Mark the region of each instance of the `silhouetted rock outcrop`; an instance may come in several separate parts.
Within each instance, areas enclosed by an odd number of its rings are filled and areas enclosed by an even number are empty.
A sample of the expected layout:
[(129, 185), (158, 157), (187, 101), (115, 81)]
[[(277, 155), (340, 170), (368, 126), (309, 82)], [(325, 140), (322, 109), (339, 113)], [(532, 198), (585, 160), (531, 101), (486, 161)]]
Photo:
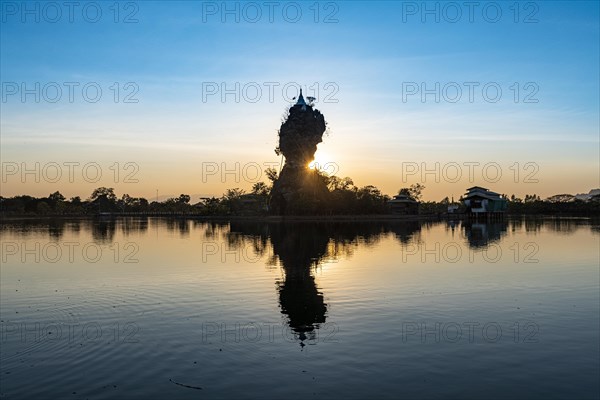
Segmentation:
[(296, 213), (300, 208), (312, 208), (329, 193), (325, 183), (320, 178), (316, 172), (309, 169), (308, 165), (314, 158), (318, 143), (322, 142), (322, 137), (326, 127), (324, 116), (310, 104), (306, 104), (301, 91), (296, 104), (290, 108), (288, 117), (281, 127), (279, 133), (279, 151), (285, 156), (285, 164), (278, 178), (274, 183), (271, 193), (270, 210), (276, 214)]

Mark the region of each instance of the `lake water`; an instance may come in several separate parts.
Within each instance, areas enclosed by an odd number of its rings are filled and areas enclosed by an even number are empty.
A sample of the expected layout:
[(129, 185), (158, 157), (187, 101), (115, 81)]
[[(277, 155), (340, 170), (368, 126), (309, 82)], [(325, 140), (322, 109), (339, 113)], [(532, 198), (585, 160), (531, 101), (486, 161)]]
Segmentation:
[(599, 398), (600, 225), (584, 220), (525, 220), (490, 223), (433, 222), (355, 223), (216, 223), (146, 218), (142, 219), (6, 222), (1, 225), (2, 261), (0, 272), (0, 398), (325, 398)]

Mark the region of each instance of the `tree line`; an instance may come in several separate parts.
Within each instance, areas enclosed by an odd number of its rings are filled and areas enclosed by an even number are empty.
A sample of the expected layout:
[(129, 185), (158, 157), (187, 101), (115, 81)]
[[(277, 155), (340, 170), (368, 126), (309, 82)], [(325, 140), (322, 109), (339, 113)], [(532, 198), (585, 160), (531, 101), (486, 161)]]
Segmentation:
[[(141, 213), (189, 214), (207, 216), (258, 215), (267, 214), (270, 193), (273, 183), (277, 178), (277, 170), (271, 169), (267, 171), (268, 183), (262, 182), (255, 183), (249, 192), (238, 188), (229, 189), (220, 197), (201, 198), (198, 202), (192, 203), (189, 195), (184, 194), (159, 202), (124, 194), (119, 198), (112, 188), (102, 187), (95, 189), (87, 199), (82, 199), (78, 196), (67, 199), (57, 191), (45, 197), (37, 198), (26, 195), (16, 196), (9, 198), (0, 197), (0, 211), (3, 216), (18, 215), (88, 215), (130, 213)], [(392, 198), (373, 185), (358, 187), (349, 176), (344, 178), (327, 175), (317, 170), (309, 170), (315, 187), (327, 187), (327, 192), (308, 191), (301, 193), (288, 208), (288, 214), (297, 215), (361, 215), (389, 213), (388, 201)], [(600, 215), (600, 195), (593, 196), (589, 201), (578, 200), (574, 196), (565, 194), (552, 196), (544, 200), (532, 193), (523, 199), (514, 196), (501, 195), (508, 201), (508, 214), (589, 215)], [(399, 189), (398, 194), (405, 195), (420, 202), (419, 214), (445, 214), (452, 201), (447, 197), (439, 201), (421, 201), (425, 185), (415, 184)], [(461, 199), (454, 204), (460, 205), (458, 212), (462, 211)]]

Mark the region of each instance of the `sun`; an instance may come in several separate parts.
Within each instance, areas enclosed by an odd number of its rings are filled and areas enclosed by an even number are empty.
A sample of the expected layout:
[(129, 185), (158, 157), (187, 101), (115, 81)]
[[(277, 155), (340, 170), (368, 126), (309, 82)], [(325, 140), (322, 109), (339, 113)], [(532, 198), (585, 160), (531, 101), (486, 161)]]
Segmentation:
[(331, 169), (332, 166), (335, 165), (334, 158), (328, 153), (317, 149), (314, 160), (307, 165), (311, 169), (322, 170), (320, 171)]

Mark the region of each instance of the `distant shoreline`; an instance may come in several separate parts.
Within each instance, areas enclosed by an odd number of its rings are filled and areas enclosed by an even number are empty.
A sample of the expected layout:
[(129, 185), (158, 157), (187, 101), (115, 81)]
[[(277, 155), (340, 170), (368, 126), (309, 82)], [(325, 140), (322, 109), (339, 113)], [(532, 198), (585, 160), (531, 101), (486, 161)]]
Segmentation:
[(52, 215), (38, 216), (34, 215), (26, 216), (4, 216), (0, 217), (0, 223), (6, 221), (31, 220), (51, 220), (55, 219), (68, 220), (83, 220), (106, 219), (131, 218), (155, 218), (178, 219), (185, 219), (207, 221), (246, 221), (269, 222), (298, 221), (308, 221), (312, 222), (329, 221), (413, 221), (436, 220), (444, 218), (436, 215), (337, 215), (321, 216), (317, 215), (305, 216), (210, 216), (188, 215), (169, 215), (139, 214), (135, 215), (129, 214), (112, 214), (108, 215)]
[[(48, 215), (40, 216), (36, 215), (6, 216), (0, 217), (0, 223), (15, 221), (50, 220), (85, 220), (108, 219), (137, 218), (189, 219), (190, 220), (224, 222), (232, 221), (241, 222), (360, 222), (394, 222), (413, 221), (476, 220), (481, 222), (488, 221), (485, 217), (478, 219), (469, 218), (463, 214), (449, 215), (437, 215), (433, 214), (421, 215), (395, 215), (389, 214), (367, 215), (335, 215), (285, 216), (210, 216), (188, 215), (124, 214), (108, 214), (106, 215)], [(531, 214), (506, 214), (502, 219), (493, 219), (489, 221), (500, 221), (504, 219), (513, 219), (523, 217), (533, 217), (543, 219), (565, 218), (572, 219), (595, 219), (594, 216)]]

